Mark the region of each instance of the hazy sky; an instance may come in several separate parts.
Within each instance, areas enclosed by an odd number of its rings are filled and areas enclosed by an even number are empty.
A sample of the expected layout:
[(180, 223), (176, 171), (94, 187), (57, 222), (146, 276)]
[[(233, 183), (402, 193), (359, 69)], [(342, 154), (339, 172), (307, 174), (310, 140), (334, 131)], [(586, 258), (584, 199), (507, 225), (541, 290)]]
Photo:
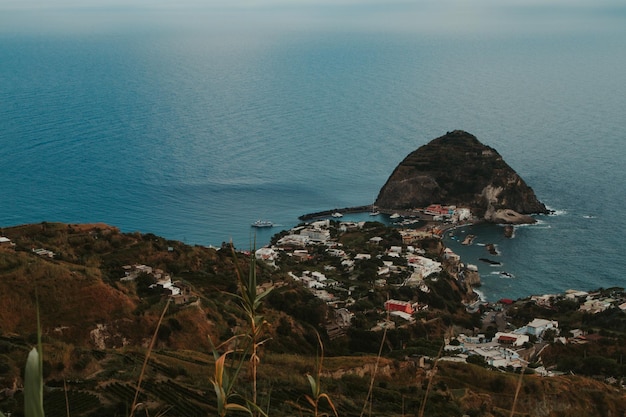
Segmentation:
[(411, 31), (478, 32), (507, 30), (537, 32), (566, 30), (571, 27), (608, 30), (614, 25), (623, 25), (626, 17), (626, 2), (617, 0), (236, 0), (0, 0), (0, 31), (36, 31), (57, 30), (94, 31), (135, 26), (144, 23), (175, 25), (221, 25), (232, 28), (245, 28), (249, 25), (278, 29), (309, 29)]

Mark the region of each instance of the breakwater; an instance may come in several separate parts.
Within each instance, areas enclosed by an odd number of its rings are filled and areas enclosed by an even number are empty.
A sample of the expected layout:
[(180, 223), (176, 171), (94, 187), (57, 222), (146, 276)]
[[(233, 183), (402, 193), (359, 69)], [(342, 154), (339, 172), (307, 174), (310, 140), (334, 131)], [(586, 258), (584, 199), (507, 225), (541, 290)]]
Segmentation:
[(339, 213), (343, 214), (352, 213), (360, 213), (365, 212), (370, 210), (372, 206), (370, 205), (365, 205), (363, 206), (359, 206), (340, 208), (310, 213), (299, 216), (299, 220), (305, 221), (314, 219), (324, 217), (332, 216), (333, 213)]

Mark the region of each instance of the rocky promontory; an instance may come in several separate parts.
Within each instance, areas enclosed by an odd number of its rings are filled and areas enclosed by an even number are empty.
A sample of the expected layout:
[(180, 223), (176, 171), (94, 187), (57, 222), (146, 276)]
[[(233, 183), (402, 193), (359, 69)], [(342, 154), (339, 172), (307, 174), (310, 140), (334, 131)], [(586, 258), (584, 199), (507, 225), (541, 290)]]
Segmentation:
[(514, 170), (507, 164), (496, 150), (483, 144), (474, 136), (464, 131), (455, 130), (422, 146), (408, 155), (395, 169), (379, 193), (374, 205), (382, 209), (401, 210), (425, 207), (434, 203), (466, 207), (470, 208), (475, 216), (488, 222), (508, 224), (532, 223), (536, 221), (529, 214), (546, 214), (550, 211), (539, 201), (534, 192)]

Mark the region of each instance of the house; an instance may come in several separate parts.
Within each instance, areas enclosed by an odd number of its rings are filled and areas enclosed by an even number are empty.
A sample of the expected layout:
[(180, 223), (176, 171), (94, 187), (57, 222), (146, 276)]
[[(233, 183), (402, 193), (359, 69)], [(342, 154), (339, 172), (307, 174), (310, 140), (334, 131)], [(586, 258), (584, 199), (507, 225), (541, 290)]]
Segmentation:
[(532, 295), (531, 297), (531, 301), (534, 301), (537, 305), (542, 306), (548, 307), (552, 306), (553, 302), (557, 298), (556, 295), (550, 294), (546, 294), (544, 295)]
[(558, 323), (557, 321), (542, 319), (535, 319), (529, 323), (525, 327), (527, 334), (533, 335), (538, 337), (542, 335), (546, 330), (551, 329), (558, 329)]
[(391, 310), (390, 315), (401, 318), (406, 321), (411, 322), (411, 323), (415, 321), (415, 319), (412, 315), (412, 314), (404, 312), (405, 311), (392, 311)]
[(390, 274), (390, 270), (389, 266), (382, 266), (378, 268), (377, 275), (380, 276), (386, 276)]
[(428, 231), (412, 229), (399, 230), (402, 237), (403, 244), (408, 245), (433, 236), (432, 232)]
[(293, 258), (300, 260), (306, 260), (310, 259), (310, 255), (309, 255), (307, 250), (305, 249), (303, 250), (294, 250), (293, 253)]
[(255, 258), (258, 260), (272, 261), (276, 259), (278, 255), (276, 251), (272, 248), (267, 247), (263, 247), (256, 250), (255, 254)]
[(348, 310), (345, 308), (340, 308), (336, 310), (335, 309), (335, 313), (337, 322), (340, 327), (349, 327), (351, 324), (352, 318), (354, 317), (354, 313), (352, 313)]
[(401, 254), (402, 252), (402, 247), (400, 246), (391, 246), (388, 251), (389, 254), (394, 253)]
[(411, 315), (414, 311), (412, 303), (406, 301), (402, 301), (390, 299), (384, 303), (385, 309), (388, 311), (398, 311), (403, 312)]
[(611, 303), (606, 300), (591, 299), (586, 301), (580, 306), (579, 310), (585, 312), (595, 314), (604, 311), (610, 307)]
[(499, 344), (503, 345), (518, 346), (522, 346), (529, 341), (529, 336), (525, 334), (520, 334), (501, 332), (496, 333), (494, 338)]
[(442, 271), (441, 263), (425, 257), (414, 255), (410, 255), (412, 256), (407, 257), (408, 266), (412, 268), (416, 272), (420, 273), (423, 278), (427, 277), (432, 274), (437, 273)]
[(319, 242), (325, 242), (330, 239), (330, 232), (328, 229), (310, 228), (306, 228), (300, 232), (300, 235), (308, 238), (309, 240)]
[(455, 212), (458, 221), (463, 221), (467, 220), (471, 218), (471, 212), (469, 208), (457, 208)]
[(580, 298), (586, 297), (590, 294), (586, 291), (582, 291), (570, 289), (565, 291), (565, 297), (568, 299), (574, 300)]
[[(374, 282), (374, 286), (378, 288), (384, 288), (387, 284), (387, 280), (383, 278), (381, 279), (376, 279)], [(380, 273), (379, 274), (380, 276)]]
[(320, 220), (312, 222), (309, 226), (316, 229), (327, 229), (330, 225), (330, 220), (328, 219), (323, 219), (325, 220)]
[(297, 234), (290, 234), (283, 237), (277, 241), (277, 245), (283, 247), (305, 247), (309, 241), (309, 237), (305, 235)]
[(424, 214), (435, 216), (450, 216), (452, 213), (450, 209), (439, 204), (432, 204), (430, 205), (424, 209)]
[(345, 251), (341, 249), (331, 248), (330, 248), (325, 251), (331, 256), (338, 257), (345, 257), (346, 255)]
[(353, 271), (355, 263), (355, 260), (345, 259), (341, 262), (341, 266), (343, 267), (349, 272)]
[(55, 254), (55, 253), (49, 250), (41, 248), (35, 249), (33, 247), (32, 252), (33, 252), (38, 255), (43, 257), (54, 258)]
[(521, 359), (518, 353), (510, 349), (499, 347), (492, 348), (477, 348), (472, 350), (473, 353), (481, 356), (489, 366), (498, 367), (496, 368), (510, 366), (517, 368), (524, 366), (527, 363)]
[(446, 247), (444, 250), (444, 254), (443, 255), (445, 259), (455, 262), (460, 262), (460, 256), (452, 251), (451, 249)]

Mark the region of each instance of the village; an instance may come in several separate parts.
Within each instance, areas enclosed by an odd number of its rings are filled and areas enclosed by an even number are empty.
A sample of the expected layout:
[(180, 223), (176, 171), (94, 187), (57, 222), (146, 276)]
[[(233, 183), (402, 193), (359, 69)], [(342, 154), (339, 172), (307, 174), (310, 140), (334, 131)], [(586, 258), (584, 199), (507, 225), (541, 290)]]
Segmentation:
[[(323, 219), (295, 227), (272, 245), (258, 249), (255, 254), (256, 258), (276, 267), (276, 262), (282, 255), (301, 261), (309, 260), (323, 248), (326, 255), (340, 260), (339, 268), (344, 275), (352, 273), (356, 264), (375, 257), (381, 260), (372, 283), (373, 289), (382, 289), (389, 285), (397, 287), (407, 286), (417, 288), (420, 293), (428, 294), (430, 283), (438, 279), (438, 274), (445, 269), (462, 285), (465, 276), (478, 273), (475, 265), (464, 264), (458, 255), (444, 247), (440, 261), (428, 257), (418, 242), (428, 239), (441, 239), (443, 229), (463, 223), (472, 217), (469, 210), (435, 205), (425, 209), (424, 213), (431, 216), (427, 226), (419, 229), (398, 228), (403, 244), (380, 247), (383, 238), (379, 236), (370, 237), (365, 246), (375, 249), (375, 254), (366, 251), (354, 253), (347, 251), (335, 237), (352, 230), (364, 230), (365, 222), (360, 223)], [(507, 307), (513, 304), (513, 300), (503, 299), (491, 304), (477, 299), (466, 303), (467, 312), (485, 311), (482, 317), (483, 329), (495, 328), (497, 332), (488, 336), (476, 328), (471, 336), (461, 333), (446, 338), (445, 353), (439, 360), (464, 362), (479, 357), (484, 364), (496, 369), (517, 370), (524, 369), (532, 365), (535, 372), (544, 376), (557, 375), (555, 371), (546, 369), (540, 364), (541, 352), (549, 342), (581, 344), (587, 343), (597, 336), (587, 334), (579, 329), (568, 329), (567, 334), (560, 334), (558, 321), (536, 317), (520, 327), (514, 327), (507, 320)], [(341, 335), (343, 330), (351, 325), (354, 314), (349, 307), (355, 303), (355, 286), (346, 284), (332, 277), (337, 275), (337, 267), (325, 264), (322, 270), (305, 270), (300, 273), (288, 272), (290, 277), (304, 286), (335, 310), (336, 319), (326, 327), (330, 335)], [(608, 297), (599, 292), (569, 290), (564, 294), (532, 295), (527, 301), (550, 310), (558, 300), (568, 300), (578, 303), (580, 312), (596, 314), (615, 307), (626, 312), (626, 295), (623, 290), (615, 292), (613, 297)], [(387, 299), (378, 309), (380, 320), (370, 330), (374, 331), (408, 325), (415, 322), (418, 313), (429, 309), (429, 304), (417, 301)]]
[[(314, 220), (278, 234), (272, 244), (255, 250), (254, 257), (290, 280), (299, 284), (328, 306), (331, 313), (326, 321), (326, 332), (331, 339), (344, 336), (354, 323), (355, 315), (363, 313), (353, 307), (374, 292), (384, 292), (390, 288), (410, 288), (414, 295), (411, 299), (389, 298), (367, 309), (379, 318), (367, 329), (373, 331), (406, 327), (424, 320), (425, 313), (432, 309), (427, 300), (432, 287), (443, 272), (454, 279), (459, 288), (470, 289), (464, 302), (467, 313), (481, 313), (482, 328), (464, 329), (453, 326), (446, 339), (441, 361), (480, 362), (495, 369), (518, 370), (532, 366), (535, 372), (544, 376), (559, 374), (541, 365), (541, 352), (549, 343), (584, 344), (600, 338), (575, 327), (562, 332), (558, 321), (541, 317), (532, 317), (523, 325), (515, 326), (509, 321), (508, 309), (517, 302), (506, 298), (491, 304), (480, 300), (472, 288), (481, 284), (476, 265), (463, 263), (460, 257), (441, 242), (444, 230), (472, 220), (470, 210), (434, 205), (423, 210), (421, 219), (429, 218), (420, 228), (414, 228), (415, 221), (399, 222), (392, 232), (395, 237), (373, 234), (387, 229), (375, 227), (375, 222), (343, 221), (336, 216)], [(565, 300), (575, 304), (578, 312), (595, 315), (614, 308), (626, 312), (626, 295), (622, 289), (611, 292), (570, 290), (562, 294), (531, 295), (524, 302), (553, 311), (559, 302)], [(167, 296), (177, 305), (190, 304), (198, 299), (192, 288), (180, 280), (174, 280), (169, 272), (143, 264), (131, 264), (123, 266), (124, 274), (119, 281), (135, 281), (140, 277), (148, 277), (150, 289)], [(350, 233), (361, 236), (363, 240), (360, 245), (348, 247), (341, 242), (343, 236)], [(56, 254), (46, 249), (33, 247), (32, 252), (42, 257), (53, 258)], [(258, 292), (286, 283), (276, 280), (259, 285)], [(1, 236), (0, 245), (9, 248), (15, 247), (9, 238)], [(422, 357), (419, 362), (424, 366), (432, 366), (433, 358)], [(438, 254), (426, 249), (437, 242)]]

